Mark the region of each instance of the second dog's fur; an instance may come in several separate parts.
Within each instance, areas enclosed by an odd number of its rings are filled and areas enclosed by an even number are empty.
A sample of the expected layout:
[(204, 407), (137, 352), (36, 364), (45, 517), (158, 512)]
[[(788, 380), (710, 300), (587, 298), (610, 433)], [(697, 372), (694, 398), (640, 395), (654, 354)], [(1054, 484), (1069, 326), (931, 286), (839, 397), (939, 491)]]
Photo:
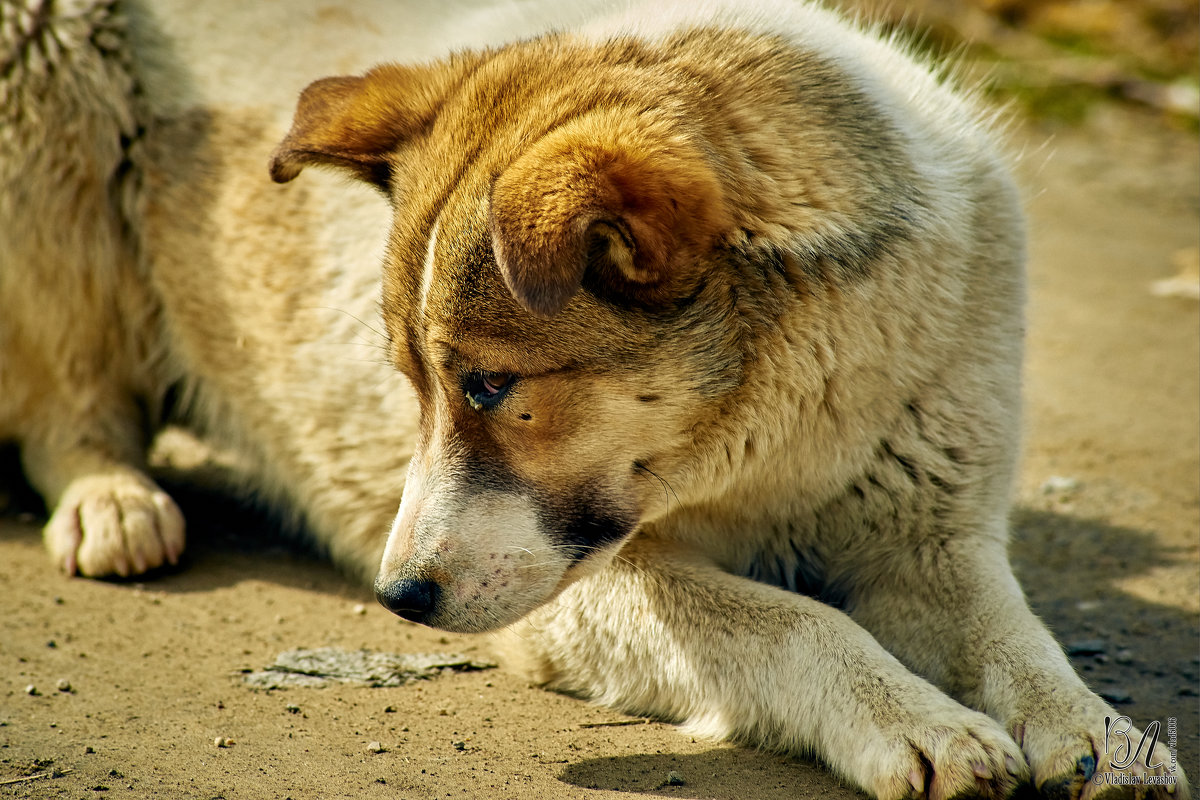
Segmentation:
[[(1004, 548), (1018, 428), (1023, 249), (1020, 207), (995, 133), (980, 110), (893, 44), (810, 4), (654, 8), (493, 49), (464, 51), (432, 63), (358, 71), (369, 54), (412, 59), (431, 35), (394, 7), (291, 7), (313, 27), (304, 42), (279, 41), (272, 73), (246, 73), (235, 30), (257, 31), (253, 18), (215, 33), (185, 4), (123, 9), (102, 2), (54, 15), (3, 0), (3, 125), (0, 156), (0, 436), (18, 441), (28, 476), (54, 510), (45, 532), (51, 556), (71, 573), (132, 575), (178, 559), (184, 544), (181, 514), (144, 473), (145, 448), (167, 405), (247, 458), (247, 478), (282, 507), (296, 510), (337, 562), (374, 582), (381, 602), (405, 618), (457, 631), (511, 627), (523, 664), (540, 682), (704, 733), (820, 758), (877, 797), (1007, 796), (1028, 779), (1049, 796), (1095, 797), (1094, 773), (1114, 770), (1103, 746), (1106, 705), (1083, 685), (1015, 585)], [(372, 188), (306, 172), (329, 165)], [(289, 95), (307, 87), (284, 137)]]

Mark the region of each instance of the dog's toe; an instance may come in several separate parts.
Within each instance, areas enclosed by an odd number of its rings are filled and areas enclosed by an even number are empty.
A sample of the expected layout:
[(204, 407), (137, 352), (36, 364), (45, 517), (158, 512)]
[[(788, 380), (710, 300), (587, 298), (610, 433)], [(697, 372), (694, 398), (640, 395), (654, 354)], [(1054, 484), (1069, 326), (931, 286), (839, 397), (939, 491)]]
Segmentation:
[(919, 730), (910, 730), (906, 736), (909, 751), (904, 758), (908, 769), (902, 771), (905, 781), (894, 779), (876, 790), (878, 797), (908, 797), (926, 800), (965, 800), (970, 797), (991, 800), (1016, 797), (1028, 784), (1028, 768), (1017, 746), (998, 725), (985, 716), (963, 709), (961, 721), (947, 719)]

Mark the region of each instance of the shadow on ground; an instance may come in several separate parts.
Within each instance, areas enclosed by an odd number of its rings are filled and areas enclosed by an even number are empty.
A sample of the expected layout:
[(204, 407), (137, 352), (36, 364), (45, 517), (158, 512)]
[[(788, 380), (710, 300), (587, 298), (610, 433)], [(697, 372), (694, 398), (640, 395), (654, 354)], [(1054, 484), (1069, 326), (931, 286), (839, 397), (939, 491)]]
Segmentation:
[(802, 790), (807, 789), (818, 797), (828, 790), (831, 778), (823, 766), (741, 749), (717, 749), (695, 754), (646, 753), (587, 759), (569, 765), (558, 776), (560, 781), (585, 789), (602, 789), (639, 795), (684, 798), (695, 800), (741, 800), (746, 794), (748, 784), (759, 794), (770, 794), (772, 789), (778, 789), (778, 796), (806, 796)]

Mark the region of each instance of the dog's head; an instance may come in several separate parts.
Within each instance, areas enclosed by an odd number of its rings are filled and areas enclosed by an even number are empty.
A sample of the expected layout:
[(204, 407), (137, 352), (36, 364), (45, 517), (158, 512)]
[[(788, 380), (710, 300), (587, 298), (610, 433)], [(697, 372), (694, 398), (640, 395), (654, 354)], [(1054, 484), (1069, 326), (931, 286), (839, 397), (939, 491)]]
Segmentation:
[(303, 93), (292, 129), (273, 156), (271, 172), (282, 183), (312, 164), (338, 166), (382, 189), (395, 209), (384, 272), (382, 310), (396, 367), (408, 376), (420, 400), (420, 435), (376, 583), (380, 602), (404, 618), (455, 631), (486, 631), (515, 621), (612, 556), (629, 535), (700, 487), (707, 492), (744, 453), (729, 402), (743, 382), (748, 308), (742, 280), (773, 281), (780, 277), (745, 267), (746, 235), (731, 209), (724, 175), (736, 167), (719, 164), (701, 122), (706, 98), (682, 78), (663, 77), (627, 42), (601, 49), (550, 39), (419, 67), (383, 66), (364, 76), (318, 80)]

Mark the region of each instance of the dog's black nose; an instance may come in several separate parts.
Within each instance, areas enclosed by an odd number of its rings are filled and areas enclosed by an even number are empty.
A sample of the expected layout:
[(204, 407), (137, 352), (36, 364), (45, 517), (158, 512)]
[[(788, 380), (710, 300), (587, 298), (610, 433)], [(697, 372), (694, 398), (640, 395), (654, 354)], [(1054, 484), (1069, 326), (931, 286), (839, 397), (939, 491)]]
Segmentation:
[(432, 611), (437, 601), (439, 588), (436, 582), (404, 578), (384, 581), (382, 576), (375, 581), (374, 590), (378, 602), (390, 611), (409, 621), (420, 622)]

